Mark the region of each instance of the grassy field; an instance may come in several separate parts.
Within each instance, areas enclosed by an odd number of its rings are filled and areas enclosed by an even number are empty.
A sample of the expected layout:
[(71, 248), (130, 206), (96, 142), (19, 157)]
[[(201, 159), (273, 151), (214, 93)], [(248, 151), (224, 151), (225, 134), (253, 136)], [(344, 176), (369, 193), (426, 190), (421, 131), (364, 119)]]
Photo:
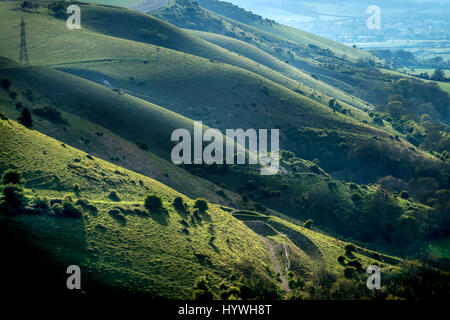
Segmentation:
[[(324, 267), (328, 271), (339, 274), (343, 272), (345, 265), (338, 261), (339, 256), (346, 256), (345, 247), (348, 243), (336, 239), (316, 232), (286, 221), (277, 217), (269, 216), (249, 211), (236, 211), (233, 215), (237, 218), (242, 220), (251, 228), (264, 235), (275, 243), (287, 243), (289, 247), (297, 247), (301, 249), (301, 254), (309, 258), (309, 265), (306, 267), (317, 271)], [(373, 255), (376, 253), (358, 246), (354, 255), (365, 268), (370, 265), (379, 264), (385, 272), (391, 272), (397, 269), (397, 265), (403, 260), (395, 257), (380, 255)]]
[[(431, 75), (436, 69), (428, 68), (414, 68), (414, 74), (427, 73)], [(445, 74), (448, 78), (450, 75), (450, 70), (441, 70), (444, 71)]]
[[(12, 167), (22, 171), (26, 182), (26, 194), (30, 197), (37, 196), (57, 199), (71, 192), (72, 197), (87, 199), (99, 212), (84, 212), (81, 219), (61, 219), (44, 215), (36, 216), (18, 215), (6, 222), (26, 229), (30, 236), (46, 252), (51, 254), (57, 263), (76, 263), (84, 270), (89, 270), (90, 277), (103, 284), (127, 290), (169, 298), (190, 298), (192, 287), (197, 277), (208, 273), (216, 285), (247, 258), (251, 259), (254, 267), (264, 273), (268, 280), (273, 277), (269, 255), (261, 239), (229, 214), (214, 205), (198, 219), (192, 215), (192, 209), (185, 213), (176, 211), (171, 203), (176, 196), (182, 196), (178, 193), (157, 181), (95, 158), (87, 158), (87, 154), (34, 131), (28, 130), (14, 122), (1, 120), (1, 145), (0, 166), (2, 171)], [(138, 209), (144, 212), (143, 199), (149, 192), (160, 196), (168, 212), (155, 212), (135, 214), (133, 210)], [(111, 190), (116, 190), (122, 201), (114, 202), (107, 197)], [(119, 220), (110, 212), (114, 209), (124, 211), (125, 218)], [(79, 184), (80, 192), (73, 192), (73, 184)], [(192, 208), (193, 201), (183, 196), (185, 201)], [(184, 221), (188, 221), (187, 232), (183, 230)], [(19, 152), (25, 148), (27, 152)], [(86, 289), (89, 293), (89, 284)]]
[[(230, 215), (229, 209), (211, 204), (207, 213), (194, 214), (193, 200), (152, 179), (94, 157), (35, 131), (27, 129), (11, 120), (0, 120), (1, 141), (0, 170), (13, 168), (21, 171), (25, 181), (25, 193), (28, 198), (41, 197), (60, 199), (69, 195), (76, 200), (83, 199), (92, 207), (83, 212), (81, 218), (63, 218), (45, 214), (35, 215), (20, 214), (6, 219), (2, 214), (1, 219), (2, 229), (26, 231), (25, 239), (46, 254), (55, 268), (62, 268), (70, 264), (77, 264), (86, 272), (84, 290), (89, 294), (95, 295), (100, 288), (109, 288), (118, 292), (149, 295), (155, 297), (181, 298), (190, 299), (196, 278), (204, 275), (208, 276), (214, 292), (218, 292), (219, 283), (231, 273), (241, 276), (240, 270), (251, 265), (252, 273), (263, 275), (264, 279), (276, 287), (281, 285), (275, 281), (276, 277), (266, 244), (256, 233), (266, 236), (274, 246), (277, 260), (286, 275), (288, 270), (309, 281), (313, 281), (322, 268), (337, 275), (342, 274), (345, 264), (339, 263), (337, 258), (345, 253), (346, 243), (290, 223), (280, 218), (262, 215), (255, 212), (237, 211)], [(359, 260), (364, 269), (367, 265), (378, 263), (387, 273), (396, 270), (399, 259), (378, 254), (358, 247), (353, 255), (347, 256), (347, 260)], [(143, 205), (143, 199), (149, 193), (158, 194), (168, 212), (147, 210)], [(189, 207), (187, 211), (175, 210), (172, 203), (176, 196), (181, 196)], [(116, 191), (120, 199), (112, 201), (109, 195), (112, 190)], [(264, 221), (264, 229), (254, 225), (249, 221)], [(78, 190), (74, 192), (74, 185), (78, 185)]]
[[(357, 98), (315, 79), (311, 76), (290, 65), (278, 59), (257, 47), (243, 41), (217, 34), (193, 30), (190, 30), (193, 34), (210, 42), (224, 48), (253, 60), (281, 73), (305, 85), (326, 95), (325, 99), (322, 103), (326, 103), (333, 97), (358, 108), (352, 107), (352, 112), (363, 114), (364, 113), (356, 108), (365, 109), (369, 106), (364, 102)], [(306, 91), (307, 95), (311, 95), (311, 92)], [(303, 87), (301, 90), (305, 90)]]

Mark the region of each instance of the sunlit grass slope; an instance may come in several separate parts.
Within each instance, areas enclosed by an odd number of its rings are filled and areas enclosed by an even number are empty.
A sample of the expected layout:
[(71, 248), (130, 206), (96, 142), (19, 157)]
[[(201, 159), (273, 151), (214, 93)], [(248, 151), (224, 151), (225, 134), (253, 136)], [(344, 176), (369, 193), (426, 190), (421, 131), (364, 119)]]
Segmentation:
[(285, 62), (278, 59), (257, 47), (240, 40), (213, 33), (205, 32), (194, 30), (190, 30), (190, 32), (199, 37), (219, 46), (239, 54), (264, 65), (314, 89), (327, 95), (329, 100), (332, 97), (343, 101), (353, 106), (360, 108), (368, 108), (367, 104), (359, 99), (322, 82)]
[[(345, 265), (338, 261), (339, 256), (347, 256), (345, 248), (348, 243), (297, 225), (277, 217), (264, 215), (256, 212), (248, 211), (236, 211), (232, 214), (240, 220), (245, 221), (248, 226), (264, 234), (275, 242), (289, 244), (290, 242), (301, 250), (306, 256), (310, 258), (314, 266), (314, 270), (319, 271), (322, 267), (331, 272), (339, 274), (343, 272)], [(356, 246), (354, 257), (358, 259), (364, 268), (376, 264), (381, 266), (382, 270), (387, 271), (393, 271), (402, 260), (398, 258), (382, 254)], [(261, 224), (266, 224), (265, 228), (261, 228)], [(269, 226), (272, 231), (267, 232)]]
[[(97, 158), (88, 158), (87, 154), (37, 132), (29, 130), (11, 120), (0, 120), (0, 171), (10, 168), (21, 170), (26, 181), (26, 193), (28, 197), (36, 196), (54, 198), (61, 198), (69, 192), (74, 197), (87, 199), (99, 212), (83, 212), (82, 218), (60, 218), (44, 215), (17, 215), (6, 220), (2, 215), (2, 225), (7, 224), (21, 229), (34, 244), (50, 255), (56, 264), (66, 267), (71, 264), (77, 264), (93, 282), (122, 291), (171, 298), (191, 298), (192, 288), (197, 277), (208, 274), (215, 285), (232, 272), (239, 272), (239, 264), (249, 258), (254, 267), (265, 275), (269, 280), (274, 277), (271, 261), (265, 246), (259, 237), (230, 215), (214, 205), (197, 219), (192, 214), (193, 201), (154, 180), (113, 165)], [(143, 198), (150, 193), (158, 194), (168, 212), (151, 212), (147, 214), (133, 214), (135, 208), (144, 211)], [(184, 213), (177, 212), (171, 203), (176, 196), (182, 196), (191, 209)], [(114, 203), (108, 197), (110, 190), (116, 190), (122, 200)], [(124, 210), (124, 218), (120, 220), (110, 213), (112, 209)], [(95, 289), (89, 287), (89, 281), (83, 289), (89, 293), (95, 294)], [(74, 184), (79, 184), (79, 193), (72, 193)]]
[[(18, 119), (22, 110), (15, 106), (19, 103), (30, 110), (33, 115), (33, 128), (64, 143), (112, 163), (155, 179), (188, 196), (196, 198), (203, 197), (215, 203), (228, 204), (237, 196), (199, 177), (193, 175), (152, 152), (154, 150), (143, 150), (133, 141), (128, 140), (99, 125), (73, 114), (63, 111), (46, 99), (34, 92), (32, 102), (22, 95), (29, 87), (21, 87), (16, 81), (11, 87), (11, 91), (19, 92), (19, 96), (13, 101), (6, 90), (0, 90), (0, 111), (12, 119)], [(36, 115), (32, 112), (49, 106), (58, 109), (66, 123), (62, 123)], [(227, 198), (221, 195), (223, 191)]]
[[(185, 63), (198, 63), (198, 59), (190, 55), (203, 57), (212, 61), (218, 61), (239, 67), (256, 73), (283, 85), (290, 89), (303, 88), (302, 84), (251, 60), (214, 45), (149, 15), (123, 8), (84, 3), (80, 4), (82, 17), (82, 30), (67, 30), (65, 21), (51, 17), (47, 14), (47, 10), (41, 9), (37, 12), (22, 12), (16, 8), (20, 7), (18, 2), (0, 3), (3, 33), (0, 37), (0, 54), (13, 60), (18, 60), (17, 48), (10, 46), (10, 35), (18, 30), (22, 15), (27, 23), (27, 37), (30, 60), (33, 65), (55, 65), (70, 62), (102, 61), (110, 59), (142, 60), (153, 62), (160, 57), (170, 56), (180, 68)], [(173, 49), (167, 50), (161, 47)]]

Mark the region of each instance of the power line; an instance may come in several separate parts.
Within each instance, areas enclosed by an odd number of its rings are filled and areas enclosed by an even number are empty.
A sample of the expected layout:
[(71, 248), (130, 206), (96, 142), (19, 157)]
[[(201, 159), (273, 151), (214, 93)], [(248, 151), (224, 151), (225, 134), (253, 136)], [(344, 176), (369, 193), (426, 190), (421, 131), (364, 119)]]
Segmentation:
[(25, 22), (23, 16), (21, 19), (21, 39), (20, 54), (19, 59), (21, 64), (29, 65), (29, 61), (27, 49), (26, 41)]

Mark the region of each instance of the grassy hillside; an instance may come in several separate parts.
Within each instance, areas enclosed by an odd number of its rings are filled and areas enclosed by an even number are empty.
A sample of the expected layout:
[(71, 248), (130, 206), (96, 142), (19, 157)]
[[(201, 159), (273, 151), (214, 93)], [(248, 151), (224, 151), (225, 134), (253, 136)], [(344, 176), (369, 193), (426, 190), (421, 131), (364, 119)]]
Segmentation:
[[(1, 111), (13, 120), (19, 118), (22, 110), (16, 106), (19, 102), (23, 107), (29, 108), (33, 115), (33, 128), (64, 143), (107, 161), (155, 179), (182, 193), (194, 198), (204, 197), (215, 203), (230, 205), (230, 201), (235, 200), (236, 196), (220, 187), (198, 177), (192, 175), (170, 162), (157, 155), (150, 150), (143, 150), (133, 141), (127, 140), (111, 131), (94, 123), (75, 115), (63, 111), (51, 105), (47, 99), (36, 96), (32, 102), (22, 96), (12, 101), (6, 91), (0, 91)], [(42, 117), (33, 113), (37, 110), (43, 110), (50, 106), (60, 113), (65, 122), (47, 117)], [(23, 92), (27, 89), (18, 87), (16, 82), (12, 88), (17, 91)], [(226, 197), (219, 196), (223, 193)]]
[[(250, 211), (234, 211), (233, 216), (245, 222), (249, 227), (275, 241), (282, 239), (291, 241), (293, 245), (299, 247), (311, 260), (316, 270), (323, 268), (329, 271), (337, 273), (342, 273), (346, 264), (339, 263), (338, 258), (341, 255), (345, 256), (345, 246), (350, 243), (347, 243), (286, 221), (277, 217), (269, 216)], [(401, 259), (391, 256), (376, 254), (378, 253), (357, 246), (355, 256), (359, 259), (363, 266), (384, 263), (382, 266), (385, 272), (390, 272), (396, 269), (396, 265), (401, 264)]]
[(203, 31), (227, 36), (246, 42), (287, 63), (309, 74), (314, 78), (368, 102), (375, 105), (380, 104), (383, 100), (383, 94), (379, 94), (380, 89), (385, 89), (393, 79), (377, 71), (376, 66), (383, 66), (383, 61), (379, 60), (368, 52), (350, 47), (291, 28), (263, 18), (224, 2), (216, 2), (204, 1), (205, 5), (215, 12), (205, 9), (195, 1), (180, 1), (173, 1), (167, 6), (149, 13), (180, 27)]
[[(215, 286), (231, 272), (238, 272), (240, 264), (249, 259), (256, 272), (260, 272), (267, 281), (274, 277), (271, 261), (264, 244), (258, 236), (221, 209), (211, 204), (207, 213), (193, 214), (193, 201), (181, 195), (190, 208), (185, 212), (177, 212), (172, 205), (172, 200), (180, 194), (153, 179), (140, 175), (93, 157), (88, 157), (85, 153), (10, 121), (0, 119), (1, 143), (0, 167), (2, 172), (9, 167), (20, 170), (26, 180), (25, 189), (27, 197), (44, 197), (60, 199), (70, 192), (75, 199), (85, 199), (97, 209), (83, 210), (81, 218), (59, 218), (49, 215), (19, 215), (6, 219), (2, 214), (2, 228), (23, 228), (33, 243), (54, 259), (59, 267), (77, 264), (100, 288), (104, 286), (131, 293), (173, 298), (191, 298), (192, 288), (197, 277), (207, 274)], [(157, 194), (162, 200), (166, 211), (148, 211), (143, 206), (144, 197), (150, 193)], [(115, 189), (120, 197), (120, 201), (111, 201), (107, 195)], [(87, 281), (84, 290), (88, 293), (96, 294), (96, 287), (90, 288)], [(73, 192), (75, 183), (80, 187), (78, 192)]]
[[(329, 109), (266, 79), (247, 71), (187, 54), (143, 43), (107, 36), (84, 29), (80, 31), (70, 31), (65, 28), (63, 21), (49, 17), (42, 13), (26, 13), (29, 24), (29, 42), (33, 44), (30, 56), (33, 64), (50, 64), (79, 75), (101, 82), (105, 79), (112, 81), (113, 85), (121, 87), (138, 96), (191, 118), (201, 115), (204, 122), (210, 126), (222, 129), (238, 126), (245, 127), (289, 126), (291, 130), (297, 131), (297, 127), (303, 124), (309, 127), (356, 131), (343, 139), (364, 139), (358, 132), (387, 136), (381, 131), (375, 130)], [(176, 37), (182, 32), (147, 16), (120, 9), (92, 6), (83, 7), (86, 24), (92, 28), (103, 28), (105, 32), (117, 33), (123, 29), (106, 28), (115, 19), (94, 19), (99, 13), (112, 15), (124, 23), (128, 13), (133, 17), (132, 21), (144, 20), (174, 31), (169, 40), (182, 47), (186, 37)], [(327, 171), (335, 170), (319, 151), (312, 155), (306, 146), (295, 150), (303, 158), (322, 160)], [(14, 30), (14, 15), (19, 19), (19, 12), (5, 10), (5, 30)], [(7, 57), (15, 58), (15, 51), (6, 45), (8, 39), (4, 37), (2, 41), (2, 54)], [(286, 135), (286, 145), (282, 147), (289, 149), (295, 142)], [(14, 3), (1, 3), (8, 8), (12, 8)], [(277, 113), (277, 118), (273, 118), (274, 110), (283, 110)], [(46, 37), (54, 39), (50, 44), (45, 41)], [(207, 82), (209, 90), (201, 90)], [(228, 110), (227, 114), (216, 110)], [(47, 54), (36, 54), (42, 52)]]
[[(191, 299), (195, 281), (205, 274), (214, 295), (218, 297), (220, 283), (233, 283), (230, 273), (253, 286), (262, 285), (283, 295), (280, 282), (275, 281), (274, 258), (281, 269), (281, 275), (289, 279), (300, 278), (313, 284), (320, 283), (320, 276), (324, 271), (341, 278), (347, 263), (359, 263), (364, 271), (367, 265), (379, 264), (385, 274), (395, 272), (401, 260), (357, 247), (352, 254), (347, 253), (346, 243), (290, 223), (282, 219), (247, 211), (234, 211), (210, 204), (207, 212), (199, 213), (193, 207), (193, 201), (156, 181), (101, 160), (18, 124), (3, 117), (0, 123), (1, 142), (0, 171), (10, 168), (20, 170), (25, 181), (25, 194), (28, 199), (49, 198), (52, 202), (67, 201), (69, 194), (81, 214), (78, 218), (61, 217), (45, 211), (33, 214), (17, 212), (14, 216), (0, 215), (2, 236), (9, 235), (21, 245), (31, 246), (45, 257), (45, 271), (39, 281), (47, 282), (48, 288), (62, 292), (63, 288), (54, 281), (64, 279), (65, 268), (71, 264), (79, 265), (83, 273), (83, 292), (89, 296), (119, 294)], [(144, 207), (143, 198), (151, 192), (162, 198), (164, 210), (149, 210)], [(174, 209), (172, 200), (179, 195), (189, 207), (186, 211)], [(269, 240), (275, 253), (275, 257), (270, 257), (267, 245), (262, 237)], [(115, 190), (120, 199), (111, 200), (110, 191)], [(41, 263), (34, 263), (35, 270), (40, 270)]]
[(199, 0), (198, 3), (206, 9), (221, 15), (259, 29), (295, 42), (301, 45), (314, 45), (324, 49), (328, 49), (340, 56), (344, 55), (353, 59), (368, 57), (371, 55), (367, 53), (351, 47), (322, 37), (271, 21), (264, 19), (261, 17), (246, 11), (225, 1), (209, 0)]
[[(217, 34), (193, 30), (189, 30), (195, 35), (226, 49), (244, 56), (252, 60), (262, 64), (287, 76), (314, 89), (327, 95), (325, 103), (329, 101), (333, 97), (348, 103), (352, 106), (356, 106), (361, 109), (365, 109), (370, 107), (368, 104), (362, 101), (320, 81), (305, 73), (285, 62), (278, 59), (255, 46), (243, 41)], [(352, 107), (352, 111), (358, 114), (358, 109)]]

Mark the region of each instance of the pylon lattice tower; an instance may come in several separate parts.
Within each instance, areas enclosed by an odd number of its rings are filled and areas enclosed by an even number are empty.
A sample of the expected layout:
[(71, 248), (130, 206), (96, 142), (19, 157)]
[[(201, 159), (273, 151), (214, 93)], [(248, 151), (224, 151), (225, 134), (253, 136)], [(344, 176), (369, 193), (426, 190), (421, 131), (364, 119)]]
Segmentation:
[(21, 23), (21, 38), (20, 55), (19, 59), (21, 64), (29, 65), (29, 60), (27, 50), (26, 39), (25, 26), (25, 22), (23, 17), (22, 16)]

